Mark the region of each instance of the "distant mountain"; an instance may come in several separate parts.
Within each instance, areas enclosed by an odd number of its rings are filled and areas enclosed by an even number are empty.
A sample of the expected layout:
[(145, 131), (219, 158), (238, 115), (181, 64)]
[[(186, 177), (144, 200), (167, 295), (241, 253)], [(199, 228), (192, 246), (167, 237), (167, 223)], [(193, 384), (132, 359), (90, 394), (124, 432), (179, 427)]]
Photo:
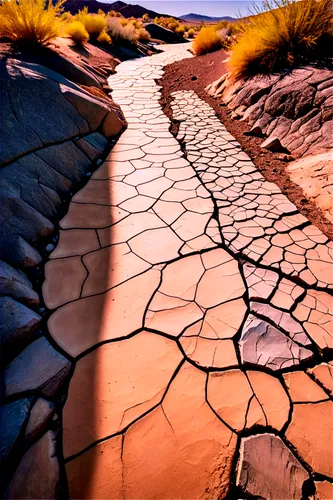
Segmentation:
[(169, 15), (156, 12), (143, 7), (139, 5), (134, 5), (125, 3), (121, 1), (117, 1), (110, 3), (102, 2), (95, 0), (67, 0), (64, 5), (65, 10), (69, 11), (74, 14), (81, 10), (86, 6), (87, 6), (90, 13), (96, 13), (100, 9), (106, 13), (112, 10), (119, 12), (123, 16), (127, 18), (132, 17), (132, 16), (137, 18), (142, 17), (146, 12), (151, 19), (162, 16), (170, 17)]
[(190, 13), (179, 17), (182, 19), (186, 21), (207, 22), (212, 22), (210, 23), (218, 22), (222, 20), (230, 21), (234, 21), (237, 19), (229, 16), (217, 17), (213, 17), (192, 13)]
[[(136, 5), (130, 4), (125, 4), (124, 6), (118, 9), (113, 8), (113, 10), (116, 10), (121, 13), (124, 17), (128, 18), (133, 16), (137, 18), (141, 17), (146, 13), (147, 13), (150, 19), (154, 19), (156, 17), (170, 17), (170, 15), (164, 14), (159, 13), (146, 8), (141, 6), (137, 4)], [(124, 3), (122, 2), (114, 2), (117, 3)]]

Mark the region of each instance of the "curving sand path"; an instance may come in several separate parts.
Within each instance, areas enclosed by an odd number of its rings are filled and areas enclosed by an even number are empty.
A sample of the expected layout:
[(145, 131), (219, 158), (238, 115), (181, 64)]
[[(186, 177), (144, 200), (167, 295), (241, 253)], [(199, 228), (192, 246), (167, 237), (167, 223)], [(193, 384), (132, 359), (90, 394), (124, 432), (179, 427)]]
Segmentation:
[(161, 77), (165, 65), (190, 55), (186, 45), (165, 46), (162, 54), (122, 63), (109, 81), (115, 101), (121, 105), (129, 125), (102, 166), (93, 175), (85, 187), (75, 195), (61, 224), (60, 241), (46, 267), (46, 281), (43, 288), (46, 305), (54, 311), (47, 324), (54, 341), (76, 362), (63, 415), (63, 447), (71, 499), (203, 499), (242, 498), (241, 491), (271, 499), (299, 499), (316, 484), (318, 498), (328, 498), (332, 491), (332, 379), (332, 243), (303, 217), (276, 186), (266, 181), (210, 109), (194, 92), (176, 92), (172, 110), (180, 125), (177, 139), (169, 131), (170, 123), (159, 105), (159, 88), (155, 80)]

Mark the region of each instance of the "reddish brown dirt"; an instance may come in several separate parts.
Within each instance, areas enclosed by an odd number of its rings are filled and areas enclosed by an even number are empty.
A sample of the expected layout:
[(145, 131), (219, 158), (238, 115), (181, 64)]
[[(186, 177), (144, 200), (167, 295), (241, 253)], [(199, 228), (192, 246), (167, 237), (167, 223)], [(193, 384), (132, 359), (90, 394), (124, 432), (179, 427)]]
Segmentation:
[(183, 60), (174, 63), (166, 67), (164, 75), (160, 83), (163, 87), (161, 102), (164, 112), (172, 120), (171, 101), (171, 92), (183, 90), (194, 90), (198, 96), (210, 105), (226, 128), (237, 140), (256, 166), (267, 180), (278, 185), (283, 193), (297, 206), (298, 210), (331, 239), (333, 239), (333, 226), (313, 203), (306, 198), (301, 188), (290, 180), (289, 175), (286, 168), (288, 164), (278, 158), (280, 154), (270, 152), (259, 147), (264, 139), (245, 135), (249, 130), (247, 123), (231, 118), (231, 111), (220, 101), (212, 98), (205, 92), (205, 87), (221, 77), (227, 70), (226, 60), (229, 56), (223, 49), (214, 53)]

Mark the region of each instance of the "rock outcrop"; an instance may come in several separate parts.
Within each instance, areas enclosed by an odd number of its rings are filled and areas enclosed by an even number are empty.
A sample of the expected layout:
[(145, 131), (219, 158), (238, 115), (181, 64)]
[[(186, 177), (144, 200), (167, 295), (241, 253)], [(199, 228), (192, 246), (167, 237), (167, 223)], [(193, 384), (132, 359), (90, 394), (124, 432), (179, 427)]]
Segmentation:
[(267, 140), (261, 146), (276, 149), (277, 145), (276, 139), (280, 142), (281, 148), (288, 150), (296, 159), (307, 154), (313, 154), (332, 148), (332, 138), (333, 71), (307, 67), (296, 69), (290, 73), (281, 75), (257, 76), (247, 80), (232, 81), (230, 74), (226, 74), (207, 88), (208, 93), (212, 96), (221, 98), (226, 105), (240, 118), (247, 121), (251, 127), (251, 134), (256, 135), (267, 136)]
[[(121, 109), (102, 92), (87, 90), (42, 65), (8, 58), (0, 60), (1, 78), (0, 86), (2, 114), (0, 125), (1, 146), (0, 151), (1, 192), (0, 197), (2, 207), (0, 236), (1, 258), (0, 264), (1, 362), (3, 371), (1, 407), (1, 427), (2, 431), (1, 464), (4, 471), (1, 489), (8, 498), (15, 498), (24, 491), (26, 498), (56, 498), (59, 487), (59, 467), (56, 453), (57, 447), (53, 421), (72, 367), (71, 361), (55, 349), (44, 336), (43, 304), (33, 285), (41, 271), (39, 267), (48, 253), (53, 250), (56, 239), (53, 234), (63, 204), (91, 173), (99, 159), (107, 154), (114, 140), (126, 125)], [(25, 475), (44, 477), (36, 490), (30, 492)], [(20, 461), (19, 469), (13, 474)]]
[(108, 146), (108, 139), (119, 134), (126, 124), (119, 108), (111, 99), (95, 96), (51, 70), (42, 66), (11, 59), (1, 60), (1, 99), (3, 110), (3, 118), (0, 125), (0, 134), (2, 139), (0, 155), (2, 220), (1, 231), (1, 257), (11, 265), (22, 269), (40, 264), (41, 256), (36, 247), (41, 239), (52, 234), (58, 211), (65, 196), (77, 186), (91, 169), (91, 163), (103, 155)]

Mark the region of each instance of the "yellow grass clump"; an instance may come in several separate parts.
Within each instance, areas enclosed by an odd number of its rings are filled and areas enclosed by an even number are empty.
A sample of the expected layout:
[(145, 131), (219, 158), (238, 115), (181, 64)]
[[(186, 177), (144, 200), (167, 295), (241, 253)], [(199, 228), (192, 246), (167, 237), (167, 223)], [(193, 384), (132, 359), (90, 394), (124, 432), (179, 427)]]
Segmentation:
[(190, 28), (187, 33), (188, 38), (193, 38), (195, 34), (195, 30), (192, 28)]
[(106, 20), (103, 16), (94, 14), (89, 14), (83, 18), (82, 22), (89, 35), (91, 40), (97, 40), (101, 33), (105, 30), (106, 26)]
[(144, 28), (143, 27), (139, 29), (138, 32), (139, 41), (142, 42), (148, 42), (150, 39), (150, 35), (148, 31)]
[(74, 20), (81, 22), (84, 26), (89, 35), (91, 41), (96, 41), (102, 32), (105, 31), (107, 21), (105, 15), (95, 14), (89, 14), (87, 6), (84, 9), (80, 11), (74, 16)]
[(127, 23), (126, 26), (123, 26), (119, 18), (111, 17), (107, 16), (107, 24), (106, 29), (107, 33), (111, 36), (112, 40), (115, 44), (124, 45), (128, 45), (135, 44), (138, 40), (139, 36), (137, 31), (131, 22)]
[(105, 31), (104, 31), (98, 36), (97, 41), (102, 44), (111, 44), (112, 42), (112, 40), (109, 34)]
[(179, 21), (175, 19), (172, 17), (168, 18), (164, 17), (157, 17), (154, 19), (154, 23), (159, 25), (167, 29), (171, 30), (175, 32), (179, 27), (180, 25)]
[(332, 7), (331, 0), (304, 0), (300, 1), (286, 0), (276, 0), (272, 4), (268, 0), (265, 4), (266, 11), (260, 12), (249, 18), (248, 22), (242, 24), (241, 33), (233, 49), (230, 62), (231, 71), (235, 78), (275, 72), (284, 69), (291, 68), (300, 63), (321, 58), (327, 52), (327, 48), (332, 45)]
[(89, 40), (89, 35), (83, 24), (79, 21), (75, 21), (70, 23), (66, 26), (66, 32), (72, 39), (75, 43), (80, 44)]
[(20, 0), (20, 3), (13, 0), (1, 0), (0, 5), (0, 38), (6, 38), (14, 42), (24, 44), (25, 47), (30, 46), (42, 46), (47, 45), (50, 40), (60, 35), (62, 23), (60, 16), (64, 1), (62, 0), (53, 5), (51, 0), (47, 4), (45, 0)]
[(184, 35), (186, 31), (185, 26), (183, 25), (179, 25), (175, 30), (176, 33), (182, 35)]
[(196, 55), (201, 55), (207, 53), (212, 52), (221, 48), (222, 46), (222, 41), (221, 37), (214, 27), (209, 26), (201, 29), (201, 30), (193, 42), (193, 49)]

